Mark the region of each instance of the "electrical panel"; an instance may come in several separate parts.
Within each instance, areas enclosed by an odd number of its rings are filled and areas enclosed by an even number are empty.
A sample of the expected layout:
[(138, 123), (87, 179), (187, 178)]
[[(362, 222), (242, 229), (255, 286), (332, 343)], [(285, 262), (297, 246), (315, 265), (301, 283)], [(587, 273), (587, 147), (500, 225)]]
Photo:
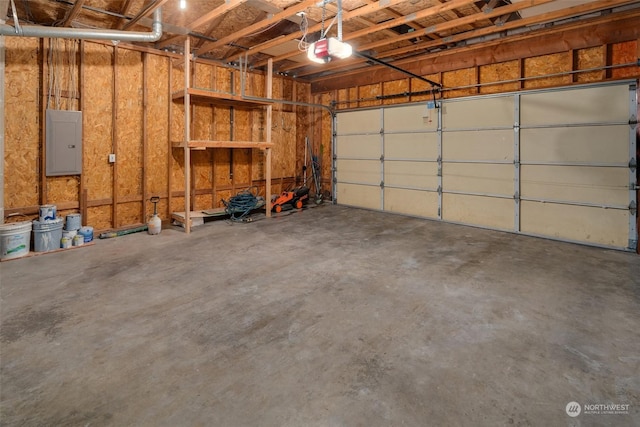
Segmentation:
[(82, 112), (78, 111), (67, 111), (46, 109), (46, 176), (75, 175), (80, 175), (82, 172)]

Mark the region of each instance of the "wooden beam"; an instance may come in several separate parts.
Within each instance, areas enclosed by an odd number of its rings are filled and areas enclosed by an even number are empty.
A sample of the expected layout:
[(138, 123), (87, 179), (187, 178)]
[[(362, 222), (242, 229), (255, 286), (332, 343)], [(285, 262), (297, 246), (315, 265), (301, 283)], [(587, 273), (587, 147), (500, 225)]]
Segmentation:
[[(407, 0), (387, 0), (382, 5), (378, 2), (357, 8), (343, 14), (342, 21), (345, 22), (360, 16), (382, 10), (396, 5), (402, 3)], [(241, 55), (233, 58), (226, 58), (229, 60), (234, 60), (244, 55), (253, 55), (253, 54), (282, 44), (302, 36), (302, 31), (298, 31), (286, 35), (252, 47)], [(310, 34), (322, 29), (322, 24), (317, 24), (310, 27), (307, 31)], [(260, 66), (266, 65), (266, 61), (259, 62)], [(278, 62), (277, 58), (273, 58), (274, 62)], [(447, 4), (452, 3), (457, 0), (453, 0)], [(332, 18), (332, 16), (326, 18)]]
[(154, 12), (157, 9), (164, 5), (168, 0), (156, 0), (145, 7), (136, 15), (123, 26), (122, 25), (122, 30), (127, 30), (135, 25), (138, 21)]
[[(472, 45), (449, 51), (445, 51), (395, 62), (394, 64), (420, 75), (426, 75), (441, 71), (446, 71), (521, 59), (525, 51), (527, 57), (537, 56), (567, 51), (567, 49), (580, 49), (628, 40), (640, 36), (640, 29), (637, 25), (637, 21), (640, 16), (640, 10), (623, 16), (608, 15), (582, 22), (578, 22), (550, 30), (545, 29), (518, 36), (508, 41), (500, 39), (477, 45)], [(369, 84), (379, 81), (395, 80), (402, 77), (398, 72), (380, 66), (341, 73), (340, 79), (330, 76), (319, 78), (312, 82), (312, 93), (323, 92), (337, 88), (343, 88)]]
[[(380, 31), (416, 20), (430, 17), (449, 10), (469, 4), (474, 2), (474, 0), (452, 0), (449, 2), (440, 4), (403, 17), (394, 19), (360, 30), (351, 32), (342, 38), (345, 41), (350, 40), (370, 34), (377, 31)], [(421, 31), (414, 31), (410, 33), (399, 35), (365, 45), (356, 47), (362, 51), (370, 48), (366, 46), (382, 46), (430, 34), (436, 32), (432, 26)], [(298, 50), (274, 57), (273, 62), (281, 61), (300, 54)], [(282, 71), (303, 67), (308, 63), (301, 63), (288, 68), (281, 68)], [(473, 17), (477, 16), (471, 15), (467, 17), (447, 22), (456, 22)], [(529, 0), (532, 2), (542, 2), (547, 3), (554, 0)], [(264, 62), (257, 62), (256, 67), (264, 65)], [(462, 21), (457, 25), (453, 25), (451, 28), (462, 25)], [(355, 10), (363, 9), (369, 6), (365, 6)], [(483, 13), (477, 15), (485, 15)]]
[(189, 94), (191, 68), (190, 67), (190, 60), (191, 53), (190, 38), (186, 37), (184, 44), (184, 177), (185, 193), (184, 197), (185, 215), (185, 231), (188, 235), (191, 231), (190, 216), (190, 194), (191, 190), (190, 167), (191, 160), (190, 155), (190, 149), (188, 146), (190, 138), (190, 125), (191, 121), (190, 114), (190, 92)]
[[(494, 9), (490, 12), (481, 12), (461, 18), (437, 24), (429, 27), (422, 31), (424, 34), (435, 33), (474, 23), (479, 21), (512, 13), (516, 11), (552, 2), (555, 0), (528, 0), (530, 1), (511, 4)], [(392, 38), (381, 40), (356, 47), (360, 50), (366, 50), (373, 49), (399, 42), (405, 41), (420, 35), (420, 32), (413, 32)], [(399, 20), (392, 20), (378, 25), (369, 29), (353, 32), (347, 35), (343, 40), (350, 40), (365, 35), (369, 32), (376, 31), (386, 27), (397, 25), (402, 22)], [(281, 68), (282, 71), (287, 71), (305, 66), (306, 64), (296, 64), (296, 65)], [(434, 42), (437, 45), (442, 44), (442, 40), (426, 42), (427, 46)], [(422, 18), (423, 12), (415, 13), (416, 19)], [(501, 26), (498, 31), (504, 31), (505, 26)], [(448, 44), (453, 37), (447, 37)], [(364, 62), (367, 60), (362, 60), (358, 62)], [(417, 45), (412, 45), (412, 49)], [(602, 0), (606, 2), (609, 0)]]
[[(168, 103), (167, 120), (168, 125), (167, 128), (167, 151), (168, 163), (167, 172), (168, 176), (167, 185), (168, 198), (167, 203), (167, 213), (169, 217), (172, 210), (172, 201), (171, 192), (173, 185), (173, 171), (174, 159), (172, 151), (171, 136), (171, 130), (173, 122), (173, 102), (169, 101)], [(168, 75), (167, 99), (171, 100), (172, 89), (173, 71), (172, 61), (170, 57), (167, 57)]]
[(69, 9), (63, 21), (62, 26), (67, 27), (65, 26), (70, 26), (73, 20), (77, 17), (81, 10), (83, 5), (85, 2), (85, 0), (76, 0), (74, 4), (71, 9)]
[[(457, 34), (443, 39), (439, 39), (387, 51), (377, 56), (378, 59), (399, 55), (403, 55), (418, 50), (422, 50), (440, 46), (445, 43), (453, 43), (518, 28), (552, 20), (562, 19), (582, 13), (590, 12), (632, 2), (629, 0), (601, 0), (601, 1), (563, 9), (541, 15), (515, 21), (509, 22), (500, 27), (492, 26)], [(352, 67), (357, 64), (367, 62), (363, 59), (352, 59), (348, 61), (337, 61), (332, 64), (328, 64), (322, 68), (323, 72), (339, 69), (345, 67)], [(315, 74), (318, 71), (312, 70), (297, 73), (299, 77)], [(370, 49), (380, 43), (376, 42), (362, 46), (362, 49)], [(300, 67), (296, 66), (283, 67), (281, 71), (288, 71)], [(604, 20), (612, 19), (612, 15), (607, 15), (610, 17)], [(568, 28), (565, 25), (561, 28)], [(502, 43), (506, 42), (503, 38)], [(594, 18), (596, 20), (603, 18)], [(510, 41), (514, 39), (513, 36)]]
[[(271, 181), (272, 157), (271, 148), (266, 148), (265, 151), (265, 167), (266, 171), (265, 176), (266, 181), (265, 184), (265, 204), (266, 216), (267, 218), (271, 217)], [(266, 123), (264, 124), (266, 128), (266, 136), (265, 140), (270, 145), (272, 141), (272, 112), (273, 106), (269, 104), (266, 108)], [(272, 98), (273, 94), (273, 86), (272, 82), (273, 78), (273, 62), (269, 60), (266, 79), (266, 98)]]
[[(124, 0), (122, 7), (120, 11), (120, 14), (126, 16), (129, 12), (135, 0)], [(122, 18), (118, 26), (120, 28), (127, 23), (126, 18)]]
[(214, 42), (206, 42), (197, 50), (197, 54), (202, 54), (247, 36), (255, 32), (263, 29), (271, 25), (296, 14), (297, 13), (317, 4), (318, 0), (305, 0), (300, 3), (290, 7), (257, 23), (244, 28), (241, 30), (226, 36)]
[[(352, 21), (362, 25), (366, 28), (369, 28), (376, 25), (378, 23), (361, 17), (354, 17)], [(338, 8), (330, 3), (325, 6), (326, 10), (330, 11), (335, 14), (337, 14)], [(381, 32), (388, 36), (395, 37), (398, 33), (390, 29), (386, 29)], [(389, 9), (382, 9), (386, 12), (390, 12)], [(366, 3), (370, 3), (371, 0), (367, 0)], [(397, 14), (401, 17), (403, 15)]]
[(116, 155), (116, 162), (112, 164), (112, 198), (113, 202), (112, 209), (112, 227), (117, 227), (117, 215), (118, 193), (117, 171), (118, 167), (117, 144), (118, 140), (117, 135), (118, 123), (117, 116), (118, 84), (118, 47), (117, 45), (113, 47), (113, 58), (112, 62), (113, 72), (113, 79), (112, 86), (113, 84), (112, 103), (112, 153)]
[(148, 54), (142, 53), (142, 60), (143, 69), (142, 78), (142, 101), (143, 105), (142, 130), (142, 158), (143, 162), (142, 173), (142, 222), (146, 224), (147, 220), (148, 182), (147, 184), (149, 164), (148, 159), (148, 122), (147, 118), (148, 110), (148, 70), (149, 66), (148, 62)]
[[(396, 11), (396, 10), (389, 7), (389, 8), (382, 9), (382, 12), (388, 16), (392, 17), (393, 18), (397, 18), (403, 16), (402, 14)], [(424, 28), (425, 27), (415, 22), (409, 22), (405, 24), (407, 25), (415, 30), (420, 30)], [(363, 0), (363, 3), (368, 4), (366, 5), (372, 4), (375, 2), (372, 0)], [(442, 3), (442, 1), (440, 0), (434, 0), (437, 2)]]
[[(85, 167), (87, 154), (86, 144), (82, 144), (82, 173), (80, 177), (79, 190), (79, 208), (81, 216), (82, 226), (87, 225), (87, 206), (86, 206), (88, 194), (86, 187), (86, 176), (87, 176)], [(85, 71), (85, 48), (86, 42), (83, 40), (79, 40), (79, 54), (78, 73), (79, 89), (78, 93), (79, 99), (79, 110), (84, 112), (86, 107), (85, 96), (84, 98), (86, 72)], [(86, 131), (84, 125), (82, 128), (82, 140), (85, 141)]]
[(202, 16), (187, 26), (191, 30), (193, 30), (200, 26), (209, 22), (218, 17), (222, 16), (230, 11), (243, 4), (248, 0), (228, 0), (222, 5)]

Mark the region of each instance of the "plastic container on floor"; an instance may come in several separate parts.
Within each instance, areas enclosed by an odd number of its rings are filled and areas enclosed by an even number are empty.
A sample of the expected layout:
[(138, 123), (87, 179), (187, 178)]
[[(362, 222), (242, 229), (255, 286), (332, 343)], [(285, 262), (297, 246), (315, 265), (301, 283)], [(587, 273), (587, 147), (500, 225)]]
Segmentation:
[(58, 219), (41, 222), (37, 220), (33, 220), (34, 250), (36, 252), (45, 252), (59, 249), (62, 236), (63, 218), (58, 218)]
[(29, 253), (31, 237), (32, 225), (30, 221), (4, 224), (0, 225), (0, 258), (1, 260), (18, 258), (26, 255)]

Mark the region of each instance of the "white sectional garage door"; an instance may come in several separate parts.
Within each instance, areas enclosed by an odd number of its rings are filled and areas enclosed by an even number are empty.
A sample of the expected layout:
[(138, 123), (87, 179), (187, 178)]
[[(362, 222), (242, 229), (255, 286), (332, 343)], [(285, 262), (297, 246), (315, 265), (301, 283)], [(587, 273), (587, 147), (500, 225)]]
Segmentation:
[(438, 109), (427, 103), (337, 113), (336, 121), (334, 193), (339, 204), (416, 216), (620, 249), (633, 249), (637, 246), (635, 175), (635, 151), (636, 91), (631, 81), (616, 84), (585, 86), (443, 101)]

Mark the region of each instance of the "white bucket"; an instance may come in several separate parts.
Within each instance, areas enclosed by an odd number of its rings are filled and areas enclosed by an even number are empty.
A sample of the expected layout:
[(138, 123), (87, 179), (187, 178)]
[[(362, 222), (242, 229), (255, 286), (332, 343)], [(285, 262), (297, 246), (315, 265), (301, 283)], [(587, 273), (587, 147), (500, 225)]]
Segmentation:
[(69, 239), (70, 241), (77, 235), (78, 231), (76, 230), (63, 230), (62, 233), (62, 237), (65, 237)]
[(59, 249), (62, 236), (63, 218), (59, 218), (55, 220), (49, 220), (45, 222), (41, 222), (36, 220), (33, 221), (34, 245), (34, 252), (45, 252), (57, 249)]
[(42, 222), (54, 220), (56, 219), (56, 213), (57, 209), (56, 205), (41, 205), (39, 209), (39, 221)]
[(26, 221), (22, 222), (4, 224), (0, 225), (0, 259), (9, 259), (18, 258), (26, 255), (29, 253), (32, 225), (30, 221)]
[(71, 231), (80, 229), (82, 225), (81, 224), (81, 215), (79, 214), (70, 214), (66, 216), (66, 219), (65, 230)]
[(84, 239), (82, 235), (79, 234), (75, 236), (74, 237), (72, 240), (72, 245), (75, 246), (82, 246), (84, 243)]

